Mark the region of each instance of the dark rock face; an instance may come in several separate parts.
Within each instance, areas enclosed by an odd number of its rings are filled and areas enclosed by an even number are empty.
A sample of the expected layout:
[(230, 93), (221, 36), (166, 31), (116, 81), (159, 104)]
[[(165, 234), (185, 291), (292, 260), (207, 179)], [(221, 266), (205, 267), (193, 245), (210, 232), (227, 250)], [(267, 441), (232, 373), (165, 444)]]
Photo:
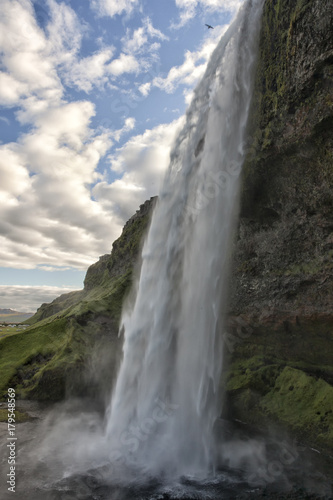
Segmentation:
[[(286, 365), (296, 370), (290, 377), (304, 382), (304, 392), (294, 392), (294, 403), (299, 405), (298, 396), (304, 401), (308, 398), (314, 378), (325, 382), (325, 399), (333, 405), (333, 211), (333, 6), (330, 0), (267, 0), (264, 9), (253, 107), (249, 130), (250, 135), (249, 152), (244, 169), (238, 238), (235, 244), (234, 271), (231, 283), (230, 311), (233, 316), (242, 318), (251, 334), (242, 339), (236, 335), (232, 351), (231, 377), (229, 381), (230, 403), (241, 418), (275, 417), (291, 427), (307, 434), (314, 442), (333, 445), (333, 415), (328, 413), (319, 420), (313, 406), (313, 414), (306, 424), (302, 419), (304, 412), (300, 405), (298, 423), (293, 416), (294, 408), (289, 408), (277, 382)], [(265, 375), (259, 385), (249, 381), (247, 370), (255, 370), (252, 362), (258, 356), (258, 370), (264, 367)], [(305, 373), (308, 379), (302, 379)]]
[(262, 310), (268, 308), (277, 308), (289, 311), (299, 309), (328, 312), (328, 306), (332, 313), (333, 230), (333, 3), (328, 1), (270, 1), (266, 2), (263, 21), (259, 63), (250, 134), (253, 138), (253, 149), (245, 166), (239, 237), (236, 247), (235, 273), (237, 277), (231, 306), (234, 311)]

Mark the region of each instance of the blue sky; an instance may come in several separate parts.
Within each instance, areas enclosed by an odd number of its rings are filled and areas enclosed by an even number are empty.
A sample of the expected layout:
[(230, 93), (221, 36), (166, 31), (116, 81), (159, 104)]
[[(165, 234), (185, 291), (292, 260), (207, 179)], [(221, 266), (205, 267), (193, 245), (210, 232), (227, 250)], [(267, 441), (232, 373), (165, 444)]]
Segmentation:
[[(186, 108), (190, 101), (193, 89), (203, 73), (210, 55), (243, 0), (5, 0), (1, 0), (0, 36), (1, 63), (0, 72), (0, 308), (9, 307), (20, 310), (34, 311), (43, 302), (49, 302), (62, 293), (81, 288), (87, 267), (111, 249), (112, 243), (120, 234), (124, 224), (145, 200), (158, 193), (166, 169), (173, 140), (182, 125)], [(207, 30), (205, 23), (213, 25), (215, 30)]]

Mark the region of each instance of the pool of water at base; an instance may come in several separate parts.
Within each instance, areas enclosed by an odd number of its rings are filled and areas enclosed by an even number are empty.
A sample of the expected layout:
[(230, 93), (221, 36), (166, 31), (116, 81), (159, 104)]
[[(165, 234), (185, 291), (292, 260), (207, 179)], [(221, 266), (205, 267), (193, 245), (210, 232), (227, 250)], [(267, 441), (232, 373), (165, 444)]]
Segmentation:
[[(26, 401), (22, 406), (35, 420), (17, 425), (16, 433), (17, 437), (16, 500), (244, 500), (249, 499), (328, 500), (333, 498), (333, 458), (329, 451), (316, 450), (297, 441), (275, 429), (269, 433), (261, 432), (241, 423), (219, 419), (215, 437), (220, 441), (225, 453), (224, 458), (216, 472), (203, 479), (187, 476), (173, 482), (163, 477), (150, 477), (136, 469), (116, 470), (114, 465), (111, 472), (109, 464), (93, 468), (82, 473), (73, 472), (59, 473), (53, 465), (36, 454), (34, 463), (27, 459), (27, 450), (33, 448), (38, 450), (42, 440), (41, 435), (42, 424), (49, 412), (49, 408), (41, 409)], [(7, 423), (0, 423), (0, 447), (1, 457), (0, 484), (0, 499), (14, 498), (12, 493), (7, 491), (6, 483), (8, 470)], [(260, 443), (265, 451), (265, 462), (256, 463), (251, 442)], [(248, 446), (247, 461), (234, 460), (236, 454), (243, 453)], [(62, 472), (62, 456), (56, 462)], [(79, 408), (80, 414), (85, 406)]]

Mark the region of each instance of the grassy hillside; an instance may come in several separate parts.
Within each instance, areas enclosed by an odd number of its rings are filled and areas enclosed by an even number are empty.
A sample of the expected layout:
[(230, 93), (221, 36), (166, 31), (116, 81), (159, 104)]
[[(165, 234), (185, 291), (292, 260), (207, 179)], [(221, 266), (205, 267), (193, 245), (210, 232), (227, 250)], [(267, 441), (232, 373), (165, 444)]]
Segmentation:
[(154, 198), (140, 207), (139, 211), (127, 222), (119, 239), (114, 242), (111, 254), (101, 257), (99, 261), (88, 269), (83, 290), (61, 296), (50, 304), (43, 304), (36, 314), (27, 321), (28, 327), (23, 331), (18, 330), (11, 335), (0, 339), (0, 396), (4, 398), (8, 387), (15, 387), (18, 397), (46, 400), (60, 400), (67, 393), (94, 395), (101, 398), (110, 391), (110, 381), (113, 376), (120, 353), (121, 341), (118, 337), (118, 327), (123, 301), (131, 286), (134, 265), (151, 216)]

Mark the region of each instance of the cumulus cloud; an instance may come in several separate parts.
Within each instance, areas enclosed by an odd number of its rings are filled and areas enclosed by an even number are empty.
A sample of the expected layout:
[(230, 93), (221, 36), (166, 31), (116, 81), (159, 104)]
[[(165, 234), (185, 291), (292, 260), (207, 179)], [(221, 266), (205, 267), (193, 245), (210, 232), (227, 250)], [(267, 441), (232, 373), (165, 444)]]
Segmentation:
[(147, 96), (149, 93), (151, 89), (152, 84), (151, 82), (147, 82), (143, 84), (141, 84), (138, 88), (139, 90), (143, 96)]
[(74, 10), (70, 6), (63, 3), (59, 3), (54, 0), (48, 0), (47, 4), (49, 5), (51, 19), (46, 28), (48, 36), (47, 39), (50, 51), (55, 55), (58, 63), (63, 62), (67, 60), (71, 60), (74, 54), (77, 54), (81, 46), (83, 35), (86, 28), (79, 20)]
[[(143, 20), (143, 25), (132, 32), (128, 27), (126, 31), (126, 35), (122, 39), (124, 50), (125, 52), (134, 53), (142, 53), (143, 51), (147, 51), (147, 45), (150, 39), (156, 38), (162, 41), (168, 40), (168, 37), (159, 30), (153, 27), (152, 23), (149, 17), (148, 17)], [(149, 47), (148, 46), (148, 50), (158, 49), (161, 45), (157, 44)]]
[(4, 0), (1, 5), (2, 13), (0, 20), (2, 63), (2, 71), (0, 75), (0, 104), (7, 106), (15, 106), (28, 107), (31, 100), (38, 99), (43, 101), (47, 100), (48, 105), (59, 102), (63, 93), (63, 88), (50, 54), (49, 44), (43, 32), (39, 27), (35, 19), (31, 3), (27, 0)]
[[(94, 136), (89, 125), (94, 112), (94, 106), (88, 100), (64, 104), (55, 109), (50, 109), (36, 119), (35, 128), (21, 138), (20, 142), (0, 146), (0, 176), (3, 181), (0, 187), (0, 194), (7, 198), (4, 206), (1, 226), (2, 244), (0, 254), (0, 262), (8, 266), (9, 255), (16, 255), (15, 267), (33, 266), (39, 263), (52, 265), (61, 263), (83, 269), (103, 250), (107, 251), (112, 243), (104, 238), (112, 224), (112, 215), (104, 210), (91, 196), (91, 187), (100, 177), (96, 170), (100, 158), (106, 154), (112, 142), (110, 134), (106, 132)], [(129, 123), (124, 127), (128, 129), (133, 124)]]
[(73, 85), (82, 90), (88, 93), (92, 90), (94, 85), (99, 86), (103, 86), (108, 80), (108, 64), (110, 64), (114, 51), (114, 47), (108, 47), (88, 57), (72, 62), (70, 71), (65, 71), (64, 76), (65, 80), (68, 85)]
[(105, 47), (91, 56), (79, 59), (75, 50), (68, 51), (66, 55), (61, 62), (62, 74), (67, 85), (71, 85), (88, 93), (92, 90), (93, 86), (100, 87), (108, 83), (110, 78), (113, 80), (125, 74), (136, 73), (148, 70), (153, 62), (157, 60), (157, 52), (160, 48), (160, 44), (150, 42), (153, 38), (164, 41), (169, 38), (159, 30), (155, 29), (149, 18), (145, 18), (141, 27), (134, 30), (127, 28), (125, 36), (121, 39), (122, 45), (122, 49), (120, 54), (115, 56), (115, 47)]
[(184, 116), (168, 124), (162, 124), (152, 129), (148, 129), (142, 134), (133, 137), (123, 146), (117, 149), (114, 155), (109, 157), (112, 171), (118, 174), (119, 178), (110, 184), (104, 181), (97, 183), (93, 190), (94, 196), (103, 206), (119, 216), (123, 220), (127, 220), (135, 211), (142, 201), (158, 194), (163, 179), (169, 162), (170, 150), (176, 135), (183, 124)]
[(113, 17), (124, 13), (128, 15), (132, 13), (133, 10), (139, 6), (139, 0), (92, 0), (91, 3), (92, 8), (94, 8), (100, 16), (108, 16)]
[(79, 58), (79, 51), (85, 27), (80, 24), (74, 11), (68, 6), (64, 4), (58, 5), (54, 0), (50, 0), (51, 12), (51, 22), (48, 26), (49, 41), (55, 62), (65, 83), (70, 86), (74, 86), (87, 93), (91, 92), (94, 86), (101, 87), (108, 82), (110, 77), (118, 77), (125, 73), (131, 73), (137, 71), (139, 67), (138, 62), (132, 54), (121, 54), (114, 58), (115, 52), (115, 47), (111, 46), (104, 47), (90, 56), (83, 58)]
[(4, 200), (0, 228), (0, 265), (25, 269), (33, 268), (38, 265), (49, 266), (64, 265), (84, 270), (95, 260), (97, 256), (110, 251), (112, 241), (118, 236), (124, 223), (144, 200), (158, 193), (160, 184), (169, 160), (169, 150), (181, 120), (149, 130), (132, 138), (110, 157), (111, 168), (119, 178), (111, 184), (95, 170), (100, 158), (107, 153), (112, 140), (118, 141), (122, 135), (136, 127), (134, 118), (127, 118), (121, 130), (93, 135), (89, 126), (90, 120), (94, 113), (94, 106), (87, 101), (62, 104), (59, 108), (49, 110), (38, 118), (32, 131), (24, 135), (19, 142), (0, 146), (0, 195)]
[(42, 286), (32, 286), (10, 285), (0, 285), (0, 302), (1, 308), (10, 308), (22, 312), (35, 312), (39, 308), (42, 303), (48, 303), (63, 294), (76, 290), (76, 288), (72, 287)]
[[(0, 73), (0, 105), (21, 107), (17, 117), (24, 123), (32, 121), (35, 115), (52, 105), (57, 105), (64, 96), (64, 85), (71, 86), (90, 94), (94, 87), (101, 88), (108, 82), (125, 74), (146, 71), (150, 64), (148, 55), (159, 50), (159, 44), (148, 43), (151, 38), (162, 40), (167, 39), (160, 31), (154, 28), (149, 18), (143, 19), (143, 26), (132, 32), (128, 29), (123, 41), (123, 51), (117, 55), (114, 46), (107, 46), (86, 57), (79, 57), (83, 36), (87, 30), (86, 26), (78, 20), (77, 15), (69, 5), (52, 0), (48, 0), (49, 15), (44, 32), (37, 23), (33, 9), (29, 0), (2, 0), (2, 15), (0, 21), (0, 42), (2, 49), (2, 69)], [(115, 6), (122, 7), (118, 1)], [(140, 55), (141, 59), (135, 56)]]
[(126, 54), (122, 53), (118, 58), (113, 60), (108, 66), (108, 70), (111, 74), (115, 76), (119, 76), (125, 73), (130, 73), (137, 72), (140, 67), (139, 63), (134, 56), (130, 54)]

